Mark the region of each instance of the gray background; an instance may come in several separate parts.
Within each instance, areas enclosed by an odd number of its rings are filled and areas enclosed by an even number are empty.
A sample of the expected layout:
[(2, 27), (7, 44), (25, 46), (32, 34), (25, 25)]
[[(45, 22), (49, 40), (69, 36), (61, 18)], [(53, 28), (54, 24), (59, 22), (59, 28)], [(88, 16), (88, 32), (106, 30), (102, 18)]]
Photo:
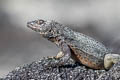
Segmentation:
[(68, 25), (73, 29), (77, 31), (81, 32), (95, 38), (97, 40), (101, 42), (111, 50), (115, 53), (120, 53), (120, 24), (120, 0), (0, 0), (0, 77), (4, 77), (7, 73), (18, 66), (21, 66), (25, 64), (31, 63), (32, 61), (36, 61), (43, 57), (48, 56), (52, 56), (57, 54), (59, 50), (54, 44), (40, 37), (40, 35), (33, 31), (27, 28), (26, 25), (27, 21), (35, 20), (36, 19), (55, 20), (61, 23)]

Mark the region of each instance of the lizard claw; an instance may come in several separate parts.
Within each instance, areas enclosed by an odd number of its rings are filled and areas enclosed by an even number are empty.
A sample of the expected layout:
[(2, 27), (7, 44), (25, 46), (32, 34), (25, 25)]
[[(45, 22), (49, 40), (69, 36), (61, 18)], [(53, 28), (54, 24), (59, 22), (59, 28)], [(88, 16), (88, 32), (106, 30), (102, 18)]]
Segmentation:
[(56, 57), (52, 56), (47, 56), (48, 59), (54, 59)]

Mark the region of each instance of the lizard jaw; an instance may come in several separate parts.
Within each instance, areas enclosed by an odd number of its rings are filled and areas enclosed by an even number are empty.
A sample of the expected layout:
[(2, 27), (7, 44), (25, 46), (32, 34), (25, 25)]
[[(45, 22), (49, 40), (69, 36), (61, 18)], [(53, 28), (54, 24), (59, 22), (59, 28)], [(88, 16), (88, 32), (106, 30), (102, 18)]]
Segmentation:
[(33, 30), (36, 28), (36, 26), (35, 28), (31, 22), (27, 22), (27, 27), (32, 29)]
[(27, 25), (27, 27), (37, 32), (40, 32), (40, 29), (39, 29), (35, 26), (34, 25), (32, 22), (28, 22)]

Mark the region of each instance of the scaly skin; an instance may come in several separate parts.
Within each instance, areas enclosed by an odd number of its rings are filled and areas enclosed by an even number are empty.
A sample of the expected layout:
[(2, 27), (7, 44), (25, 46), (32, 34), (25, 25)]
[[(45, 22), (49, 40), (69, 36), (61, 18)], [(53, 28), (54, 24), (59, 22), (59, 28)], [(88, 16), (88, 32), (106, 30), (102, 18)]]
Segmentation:
[[(113, 64), (114, 63), (119, 61), (120, 56), (118, 55), (119, 56), (117, 60), (118, 61), (114, 61), (115, 56), (114, 59), (112, 56), (110, 58), (113, 60), (109, 61), (109, 56), (105, 57), (107, 54), (111, 54), (112, 55), (107, 49), (106, 48), (103, 44), (88, 36), (81, 33), (76, 32), (65, 26), (54, 21), (35, 20), (35, 21), (28, 22), (27, 25), (28, 27), (37, 32), (41, 34), (41, 36), (42, 36), (50, 41), (51, 41), (58, 45), (61, 49), (60, 55), (59, 53), (55, 58), (59, 58), (60, 60), (57, 62), (52, 64), (57, 65), (61, 65), (68, 61), (70, 57), (74, 59), (76, 61), (78, 61), (84, 65), (89, 67), (93, 69), (109, 69)], [(105, 65), (106, 63), (104, 62), (108, 62), (107, 65)], [(62, 51), (62, 55), (61, 53)]]

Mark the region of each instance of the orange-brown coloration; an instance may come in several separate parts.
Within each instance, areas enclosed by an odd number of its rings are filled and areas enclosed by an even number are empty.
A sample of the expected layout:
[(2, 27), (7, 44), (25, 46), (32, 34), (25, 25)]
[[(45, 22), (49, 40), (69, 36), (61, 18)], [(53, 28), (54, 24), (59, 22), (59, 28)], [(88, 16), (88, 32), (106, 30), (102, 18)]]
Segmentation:
[(94, 69), (104, 69), (104, 67), (103, 63), (94, 63), (97, 62), (92, 60), (88, 57), (93, 57), (88, 55), (85, 56), (86, 53), (85, 53), (81, 51), (81, 52), (76, 50), (72, 48), (71, 51), (72, 51), (71, 56), (74, 60), (79, 62), (86, 66), (91, 68)]
[(91, 68), (96, 69), (103, 69), (105, 67), (100, 66), (100, 65), (95, 63), (91, 61), (90, 61), (88, 57), (84, 58), (81, 57), (83, 56), (77, 55), (77, 57), (80, 61), (81, 63)]

